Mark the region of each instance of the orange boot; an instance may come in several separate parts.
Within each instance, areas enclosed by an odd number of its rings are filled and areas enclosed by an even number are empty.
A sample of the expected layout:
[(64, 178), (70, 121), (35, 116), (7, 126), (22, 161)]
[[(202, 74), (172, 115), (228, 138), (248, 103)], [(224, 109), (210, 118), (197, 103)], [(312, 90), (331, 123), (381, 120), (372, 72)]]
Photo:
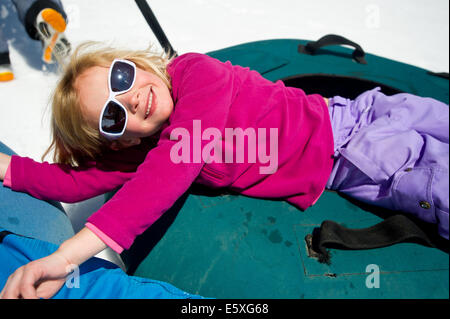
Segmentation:
[(64, 34), (66, 27), (66, 22), (62, 15), (57, 11), (50, 8), (42, 10), (37, 16), (36, 21), (36, 28), (43, 44), (43, 61), (49, 64), (54, 63), (56, 59), (59, 64), (64, 64), (65, 58), (69, 56), (71, 48), (71, 46)]
[(14, 78), (13, 71), (12, 73), (11, 65), (0, 65), (0, 82), (4, 82), (13, 80)]
[(0, 82), (4, 82), (13, 80), (14, 76), (12, 70), (9, 57), (9, 52), (3, 52), (1, 53), (0, 54)]

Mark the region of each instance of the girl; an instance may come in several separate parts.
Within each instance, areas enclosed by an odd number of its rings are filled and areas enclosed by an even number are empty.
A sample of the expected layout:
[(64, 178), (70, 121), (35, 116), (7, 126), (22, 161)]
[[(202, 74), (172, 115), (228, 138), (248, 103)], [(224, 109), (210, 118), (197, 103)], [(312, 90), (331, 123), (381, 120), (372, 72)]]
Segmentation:
[[(54, 94), (52, 119), (53, 141), (55, 164), (37, 163), (28, 158), (1, 156), (0, 176), (13, 190), (27, 192), (38, 198), (71, 202), (83, 200), (112, 190), (123, 184), (115, 196), (89, 218), (84, 229), (61, 245), (55, 253), (18, 269), (10, 278), (2, 293), (3, 297), (28, 297), (51, 296), (61, 287), (56, 278), (64, 277), (67, 264), (79, 264), (108, 246), (118, 252), (129, 248), (135, 238), (159, 218), (195, 182), (214, 188), (226, 188), (244, 195), (263, 198), (284, 199), (303, 210), (314, 204), (326, 188), (341, 191), (364, 201), (388, 208), (404, 210), (439, 225), (439, 233), (448, 239), (448, 106), (435, 100), (404, 94), (387, 97), (376, 88), (361, 95), (353, 101), (341, 97), (325, 98), (317, 94), (307, 95), (300, 89), (287, 87), (280, 81), (272, 83), (254, 71), (219, 61), (205, 55), (192, 53), (173, 58), (158, 56), (146, 51), (131, 52), (104, 48), (93, 50), (90, 43), (77, 49)], [(38, 295), (34, 284), (39, 281), (41, 289)], [(393, 146), (397, 152), (390, 155)]]

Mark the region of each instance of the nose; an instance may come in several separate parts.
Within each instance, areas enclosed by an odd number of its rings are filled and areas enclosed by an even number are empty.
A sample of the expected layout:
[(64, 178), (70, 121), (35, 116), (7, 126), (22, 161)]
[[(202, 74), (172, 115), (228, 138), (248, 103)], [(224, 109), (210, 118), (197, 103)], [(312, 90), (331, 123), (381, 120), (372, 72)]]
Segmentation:
[(133, 114), (136, 113), (139, 106), (139, 102), (141, 97), (141, 93), (137, 90), (131, 90), (127, 92), (116, 97), (120, 102), (130, 110)]

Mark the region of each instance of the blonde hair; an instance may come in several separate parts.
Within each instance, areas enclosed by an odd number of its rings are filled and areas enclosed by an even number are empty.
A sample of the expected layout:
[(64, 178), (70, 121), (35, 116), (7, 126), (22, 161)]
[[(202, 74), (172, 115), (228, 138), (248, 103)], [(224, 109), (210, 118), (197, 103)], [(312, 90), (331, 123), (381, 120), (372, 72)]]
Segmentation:
[(51, 117), (51, 136), (52, 140), (50, 145), (42, 157), (43, 160), (54, 148), (53, 161), (57, 163), (68, 164), (75, 166), (81, 166), (90, 161), (98, 159), (101, 154), (108, 149), (110, 143), (100, 133), (98, 129), (92, 128), (84, 118), (75, 82), (80, 75), (88, 69), (95, 66), (109, 67), (115, 58), (130, 60), (135, 63), (137, 67), (155, 74), (161, 78), (170, 89), (171, 87), (170, 77), (166, 70), (167, 66), (173, 57), (166, 54), (158, 54), (149, 47), (147, 50), (127, 50), (108, 47), (96, 42), (85, 42), (78, 46), (72, 55), (69, 62), (66, 66), (52, 96)]

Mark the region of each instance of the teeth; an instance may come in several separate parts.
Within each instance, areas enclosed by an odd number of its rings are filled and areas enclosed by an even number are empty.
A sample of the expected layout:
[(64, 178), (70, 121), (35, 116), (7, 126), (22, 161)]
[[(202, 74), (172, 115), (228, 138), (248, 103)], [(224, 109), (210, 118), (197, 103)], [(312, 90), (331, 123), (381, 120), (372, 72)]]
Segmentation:
[(149, 115), (152, 103), (153, 95), (153, 93), (150, 89), (150, 94), (149, 101), (145, 115), (145, 118)]

